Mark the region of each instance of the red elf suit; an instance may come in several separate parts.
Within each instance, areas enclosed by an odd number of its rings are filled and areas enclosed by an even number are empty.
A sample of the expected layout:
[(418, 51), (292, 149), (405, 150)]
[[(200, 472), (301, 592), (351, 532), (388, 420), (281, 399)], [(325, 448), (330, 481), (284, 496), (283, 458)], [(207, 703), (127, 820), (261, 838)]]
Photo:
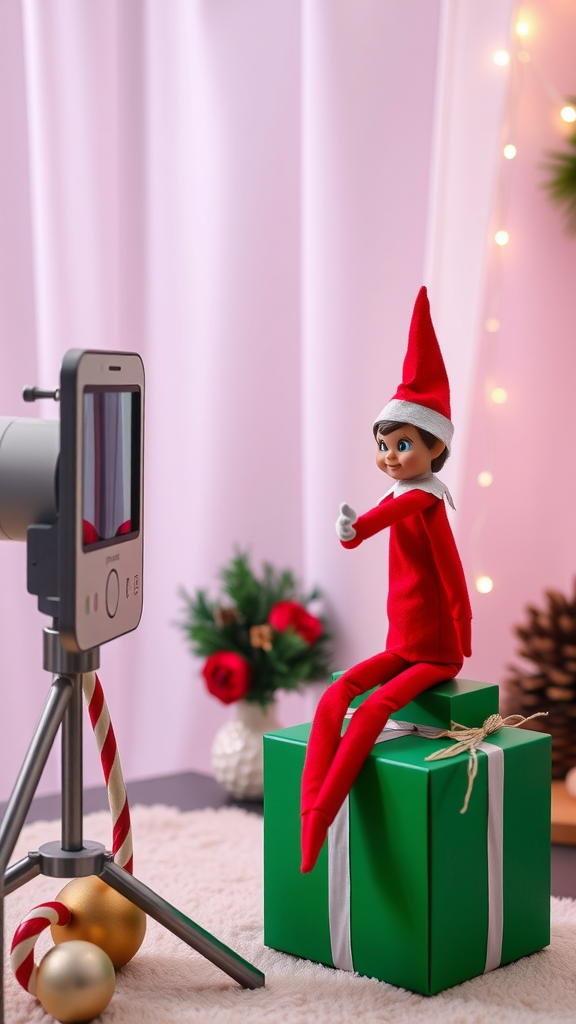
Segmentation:
[[(348, 505), (343, 505), (336, 529), (344, 548), (353, 548), (383, 529), (390, 528), (388, 613), (389, 627), (385, 651), (351, 668), (327, 689), (318, 706), (311, 731), (302, 780), (302, 872), (312, 870), (329, 828), (388, 718), (424, 690), (437, 683), (454, 677), (461, 669), (464, 656), (470, 656), (471, 609), (462, 567), (447, 517), (445, 499), (454, 507), (446, 486), (430, 471), (398, 480), (377, 506), (358, 518)], [(374, 433), (382, 420), (423, 429), (450, 448), (452, 436), (448, 379), (432, 323), (426, 289), (422, 288), (417, 298), (411, 323), (402, 384), (374, 422)], [(381, 684), (355, 712), (342, 739), (342, 724), (351, 699)]]

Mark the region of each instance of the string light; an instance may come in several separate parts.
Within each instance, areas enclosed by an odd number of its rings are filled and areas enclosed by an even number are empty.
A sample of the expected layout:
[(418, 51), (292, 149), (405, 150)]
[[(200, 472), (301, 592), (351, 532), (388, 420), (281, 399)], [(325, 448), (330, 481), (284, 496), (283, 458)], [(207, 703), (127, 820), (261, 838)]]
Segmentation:
[(491, 592), (493, 588), (493, 581), (490, 577), (486, 576), (481, 576), (476, 579), (476, 587), (479, 592), (483, 594), (487, 594)]
[[(493, 53), (494, 64), (503, 68), (510, 64), (512, 55), (536, 78), (563, 121), (572, 126), (576, 121), (576, 101), (568, 102), (551, 82), (536, 58), (524, 47), (532, 29), (530, 22), (518, 10), (510, 28), (509, 50), (502, 49)], [(524, 70), (513, 61), (508, 79), (508, 95), (506, 116), (502, 123), (501, 158), (498, 191), (492, 212), (501, 223), (506, 222), (507, 194), (514, 173), (511, 169), (504, 171), (503, 160), (513, 161), (518, 154), (517, 146), (509, 139), (515, 137), (519, 103), (524, 79)], [(507, 261), (494, 257), (491, 278), (488, 285), (486, 297), (487, 307), (493, 313), (484, 322), (485, 330), (492, 335), (498, 332), (501, 326), (498, 317), (502, 287), (501, 276)], [(502, 387), (493, 387), (490, 381), (497, 377), (496, 359), (497, 353), (497, 340), (485, 341), (487, 360), (485, 382), (488, 404), (502, 405), (508, 401), (507, 391)], [(481, 499), (478, 495), (478, 516), (473, 532), (473, 547), (477, 546), (487, 511), (488, 494)], [(490, 576), (480, 574), (482, 567), (480, 559), (475, 580), (476, 590), (481, 594), (488, 594), (493, 590), (494, 582)], [(494, 478), (491, 470), (485, 469), (477, 475), (477, 485), (485, 490), (492, 486)], [(509, 232), (502, 228), (494, 231), (493, 242), (500, 246), (506, 246), (510, 240)], [(491, 427), (495, 420), (495, 413), (487, 413), (487, 447), (486, 460), (490, 466)], [(478, 552), (473, 552), (474, 558), (481, 558)]]
[(492, 401), (496, 404), (504, 404), (507, 400), (508, 396), (506, 390), (500, 387), (497, 387), (492, 390), (491, 395)]
[(489, 471), (485, 470), (480, 473), (477, 478), (477, 481), (480, 487), (486, 488), (492, 485), (493, 481), (493, 474)]

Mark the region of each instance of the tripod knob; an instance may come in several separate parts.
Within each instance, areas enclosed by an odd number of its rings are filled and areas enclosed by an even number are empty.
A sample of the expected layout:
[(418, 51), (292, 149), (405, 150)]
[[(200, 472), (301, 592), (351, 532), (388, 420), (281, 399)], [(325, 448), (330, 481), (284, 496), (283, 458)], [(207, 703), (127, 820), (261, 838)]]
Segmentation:
[(54, 390), (44, 390), (34, 386), (25, 386), (23, 390), (23, 400), (30, 403), (40, 399), (52, 399), (57, 402), (60, 401), (60, 389), (58, 388)]

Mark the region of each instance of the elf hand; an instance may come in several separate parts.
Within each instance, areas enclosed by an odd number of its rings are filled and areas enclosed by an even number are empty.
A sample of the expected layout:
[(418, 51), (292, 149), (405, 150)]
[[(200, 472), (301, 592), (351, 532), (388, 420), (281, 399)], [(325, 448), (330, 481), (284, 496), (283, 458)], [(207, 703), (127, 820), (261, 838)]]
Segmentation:
[(358, 517), (355, 511), (346, 503), (340, 504), (340, 514), (336, 522), (336, 531), (338, 538), (342, 541), (352, 541), (356, 536), (356, 532), (352, 525), (356, 521)]
[(471, 646), (471, 621), (468, 617), (461, 619), (455, 619), (454, 622), (461, 650), (464, 657), (471, 657), (472, 653)]

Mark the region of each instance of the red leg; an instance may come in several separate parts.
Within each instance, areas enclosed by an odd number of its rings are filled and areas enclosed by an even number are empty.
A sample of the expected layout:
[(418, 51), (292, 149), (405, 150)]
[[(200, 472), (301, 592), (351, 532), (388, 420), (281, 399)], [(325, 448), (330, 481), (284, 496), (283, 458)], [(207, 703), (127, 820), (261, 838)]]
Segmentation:
[(377, 685), (388, 681), (406, 668), (407, 662), (399, 656), (383, 652), (355, 666), (330, 685), (321, 698), (315, 714), (308, 745), (302, 779), (301, 802), (301, 813), (305, 814), (312, 808), (332, 762), (340, 741), (342, 725), (351, 700)]
[(349, 792), (360, 770), (391, 713), (397, 711), (424, 690), (437, 683), (454, 677), (462, 666), (419, 663), (407, 667), (368, 698), (354, 714), (346, 732), (337, 749), (313, 807), (304, 821), (302, 848), (302, 872), (310, 871), (315, 864), (329, 827)]

